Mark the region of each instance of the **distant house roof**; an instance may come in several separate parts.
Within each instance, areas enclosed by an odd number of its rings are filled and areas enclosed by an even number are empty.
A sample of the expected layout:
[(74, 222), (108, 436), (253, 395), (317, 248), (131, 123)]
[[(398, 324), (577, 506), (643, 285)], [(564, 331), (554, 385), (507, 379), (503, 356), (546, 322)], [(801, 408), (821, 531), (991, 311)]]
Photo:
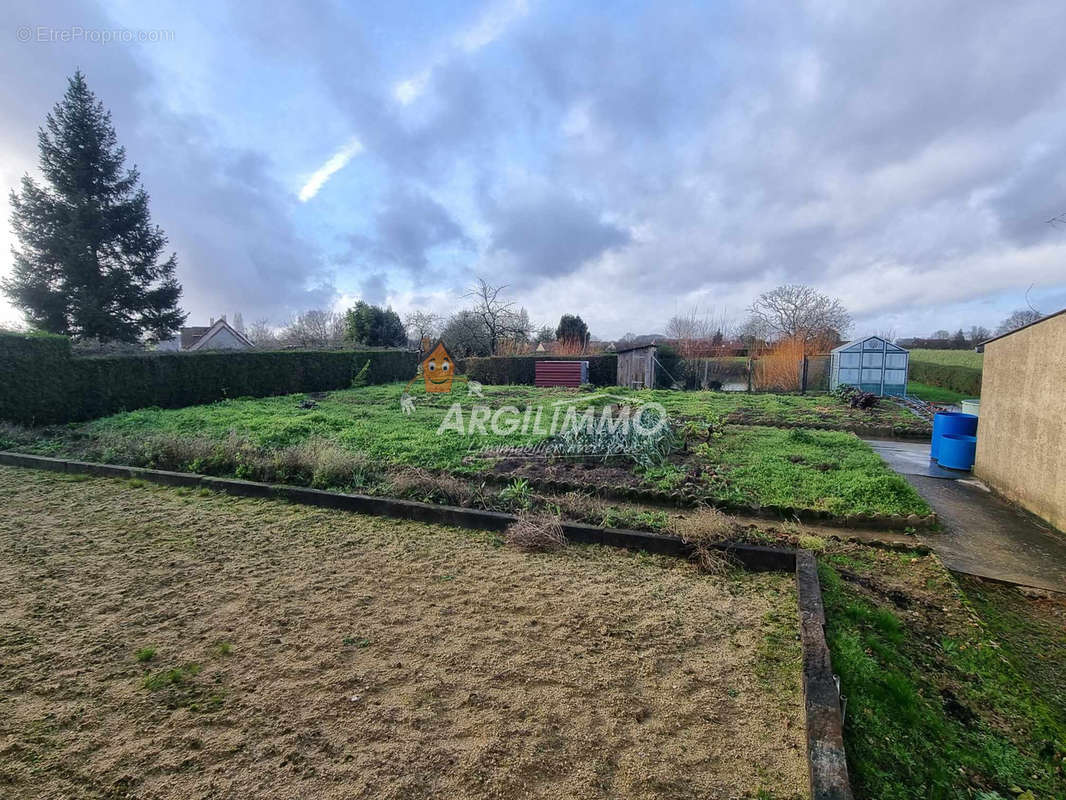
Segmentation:
[(849, 350), (853, 348), (860, 348), (866, 342), (872, 340), (876, 340), (886, 345), (885, 349), (891, 352), (909, 352), (904, 348), (899, 346), (888, 341), (882, 337), (874, 335), (854, 340), (834, 348), (830, 353), (835, 353)]
[(1041, 323), (1058, 316), (1066, 313), (1066, 308), (1065, 308), (1025, 325), (981, 342), (974, 348), (980, 352), (983, 351), (984, 346), (991, 342), (995, 341), (1014, 334), (1020, 331)]
[[(214, 324), (207, 328), (198, 327), (181, 329), (182, 350), (194, 350), (205, 349), (212, 339), (222, 331), (226, 331), (248, 348), (254, 348), (254, 344), (232, 326), (224, 319), (218, 319)], [(186, 331), (203, 331), (194, 338), (191, 345), (186, 346)]]
[(188, 350), (211, 329), (211, 326), (195, 326), (182, 328), (180, 332), (180, 350)]

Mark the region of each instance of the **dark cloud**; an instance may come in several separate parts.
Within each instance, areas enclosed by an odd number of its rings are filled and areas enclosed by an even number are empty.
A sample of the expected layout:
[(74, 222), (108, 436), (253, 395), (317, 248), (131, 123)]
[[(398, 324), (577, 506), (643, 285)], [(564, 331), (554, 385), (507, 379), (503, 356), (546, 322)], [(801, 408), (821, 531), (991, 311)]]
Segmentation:
[(373, 232), (371, 236), (360, 235), (350, 237), (351, 250), (345, 260), (358, 264), (373, 264), (403, 268), (416, 276), (424, 273), (429, 263), (429, 254), (436, 247), (451, 246), (469, 249), (474, 244), (445, 208), (422, 191), (412, 188), (393, 190), (375, 214), (373, 220)]
[(599, 256), (611, 248), (623, 246), (629, 241), (629, 234), (621, 228), (603, 220), (601, 214), (565, 191), (552, 191), (527, 197), (509, 197), (504, 203), (494, 206), (488, 215), (493, 227), (491, 250), (511, 255), (517, 264), (516, 275), (524, 280), (533, 280), (539, 276), (560, 277), (576, 271), (586, 262)]

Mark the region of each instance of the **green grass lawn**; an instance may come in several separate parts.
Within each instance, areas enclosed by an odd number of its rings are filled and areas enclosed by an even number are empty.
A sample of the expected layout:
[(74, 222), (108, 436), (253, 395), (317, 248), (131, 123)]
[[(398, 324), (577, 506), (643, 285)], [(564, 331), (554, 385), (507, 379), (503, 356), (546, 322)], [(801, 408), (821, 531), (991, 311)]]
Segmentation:
[(833, 669), (841, 676), (841, 692), (847, 699), (845, 742), (855, 797), (882, 800), (997, 800), (1066, 797), (1066, 629), (1063, 625), (1066, 607), (1061, 600), (1029, 600), (1014, 589), (950, 576), (934, 558), (853, 548), (849, 552), (824, 554), (820, 571)]
[(930, 509), (903, 477), (887, 469), (881, 459), (866, 444), (850, 433), (801, 429), (787, 430), (763, 427), (731, 427), (723, 437), (702, 447), (701, 457), (721, 470), (725, 480), (715, 494), (721, 499), (744, 504), (791, 506), (828, 511), (840, 515), (859, 513), (928, 514)]
[[(413, 414), (401, 413), (401, 383), (333, 392), (317, 400), (313, 408), (301, 408), (304, 395), (241, 399), (179, 409), (140, 409), (85, 423), (0, 438), (0, 446), (119, 463), (343, 489), (388, 490), (385, 472), (398, 468), (426, 468), (474, 479), (487, 468), (485, 460), (469, 456), (487, 447), (524, 447), (544, 440), (542, 433), (460, 435), (452, 429), (437, 433), (453, 402), (464, 400), (467, 418), (473, 399), (460, 384), (455, 394), (415, 395)], [(760, 506), (785, 506), (847, 514), (929, 514), (929, 508), (901, 477), (887, 468), (868, 446), (850, 433), (719, 424), (730, 409), (760, 408), (790, 420), (826, 407), (832, 415), (845, 408), (830, 397), (738, 397), (716, 392), (650, 392), (640, 396), (663, 403), (672, 419), (714, 420), (715, 437), (698, 442), (663, 465), (648, 470), (627, 465), (638, 485), (664, 492), (676, 491), (683, 482), (696, 498)], [(495, 408), (544, 404), (546, 421), (556, 401), (567, 399), (602, 405), (611, 400), (580, 391), (519, 386), (485, 386), (483, 404)], [(597, 475), (573, 477), (578, 490)]]
[(925, 349), (915, 349), (910, 351), (910, 361), (921, 361), (939, 364), (970, 367), (978, 369), (983, 369), (983, 354), (968, 350), (947, 350)]
[(925, 384), (912, 381), (907, 384), (907, 391), (908, 395), (918, 398), (927, 402), (946, 403), (958, 403), (962, 400), (967, 398), (968, 396), (950, 389)]
[(671, 415), (688, 418), (705, 419), (720, 417), (731, 423), (770, 426), (800, 426), (838, 430), (854, 430), (859, 431), (875, 428), (904, 430), (915, 433), (928, 432), (929, 425), (896, 402), (886, 398), (880, 401), (877, 407), (867, 410), (852, 409), (830, 394), (804, 395), (716, 392), (678, 392), (659, 390), (643, 393), (664, 406)]

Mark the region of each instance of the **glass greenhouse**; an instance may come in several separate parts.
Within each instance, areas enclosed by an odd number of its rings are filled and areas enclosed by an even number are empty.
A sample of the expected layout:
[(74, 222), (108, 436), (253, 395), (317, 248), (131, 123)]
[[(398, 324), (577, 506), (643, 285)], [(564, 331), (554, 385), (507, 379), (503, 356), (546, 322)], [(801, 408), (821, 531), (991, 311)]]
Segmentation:
[(830, 392), (842, 384), (847, 384), (878, 395), (905, 396), (908, 374), (909, 351), (877, 336), (870, 336), (838, 347), (831, 351), (830, 376)]

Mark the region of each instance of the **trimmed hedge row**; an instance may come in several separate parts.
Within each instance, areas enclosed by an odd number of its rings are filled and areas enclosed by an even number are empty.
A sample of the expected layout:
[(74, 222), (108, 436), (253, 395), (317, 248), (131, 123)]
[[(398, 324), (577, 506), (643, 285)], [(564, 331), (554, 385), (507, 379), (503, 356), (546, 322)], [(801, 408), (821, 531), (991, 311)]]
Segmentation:
[(535, 365), (537, 360), (566, 361), (589, 361), (588, 374), (589, 382), (598, 386), (609, 386), (617, 384), (617, 354), (595, 355), (563, 356), (543, 354), (537, 355), (477, 357), (466, 358), (461, 365), (468, 378), (490, 385), (501, 385), (514, 384), (533, 385), (535, 381)]
[(146, 406), (173, 408), (245, 396), (266, 396), (347, 388), (354, 377), (369, 360), (367, 382), (374, 384), (408, 380), (416, 374), (418, 354), (404, 351), (260, 351), (173, 353), (78, 358), (70, 356), (70, 341), (62, 337), (45, 337), (0, 333), (0, 419), (26, 424), (49, 424), (79, 421)]
[(981, 394), (982, 370), (971, 367), (952, 365), (938, 364), (930, 362), (911, 360), (909, 366), (909, 379), (914, 381), (955, 391), (965, 395), (976, 397)]

